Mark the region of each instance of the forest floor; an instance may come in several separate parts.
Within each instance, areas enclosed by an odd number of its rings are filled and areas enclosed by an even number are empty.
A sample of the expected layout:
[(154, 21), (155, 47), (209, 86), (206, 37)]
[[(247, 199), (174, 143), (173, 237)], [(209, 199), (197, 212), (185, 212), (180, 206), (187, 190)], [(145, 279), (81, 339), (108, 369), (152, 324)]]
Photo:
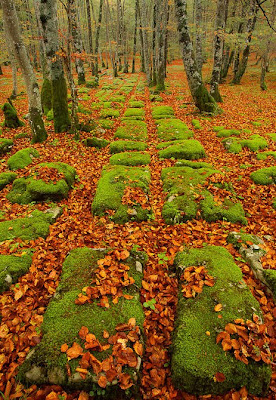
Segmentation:
[[(107, 165), (110, 157), (109, 146), (101, 150), (85, 146), (82, 141), (75, 141), (71, 135), (54, 133), (52, 121), (47, 121), (48, 140), (44, 143), (32, 145), (40, 154), (40, 158), (34, 158), (31, 166), (44, 162), (60, 161), (68, 164), (76, 169), (78, 178), (67, 198), (58, 202), (64, 212), (51, 227), (49, 236), (45, 239), (39, 238), (28, 242), (19, 239), (7, 240), (1, 243), (0, 253), (11, 255), (30, 248), (34, 249), (32, 265), (28, 272), (0, 296), (1, 323), (0, 330), (0, 388), (6, 399), (26, 398), (40, 400), (71, 399), (89, 399), (84, 391), (69, 394), (56, 385), (38, 388), (34, 385), (26, 389), (16, 379), (18, 367), (25, 359), (28, 353), (40, 340), (43, 315), (58, 286), (64, 260), (72, 249), (80, 247), (124, 249), (130, 251), (134, 246), (147, 253), (148, 259), (144, 271), (141, 303), (156, 299), (155, 309), (144, 308), (145, 316), (144, 331), (146, 335), (145, 352), (143, 358), (141, 389), (143, 399), (237, 399), (241, 398), (258, 399), (244, 392), (232, 391), (222, 396), (196, 396), (178, 391), (172, 386), (170, 367), (170, 348), (177, 304), (178, 278), (171, 267), (176, 253), (186, 248), (199, 248), (205, 245), (223, 246), (232, 254), (242, 271), (244, 280), (259, 303), (263, 312), (272, 354), (276, 362), (276, 307), (272, 297), (254, 276), (249, 266), (242, 261), (238, 252), (225, 241), (229, 232), (243, 230), (248, 233), (260, 236), (264, 240), (267, 253), (262, 260), (264, 268), (276, 269), (276, 211), (272, 206), (276, 193), (276, 185), (254, 185), (249, 175), (260, 168), (276, 165), (273, 157), (258, 161), (255, 153), (245, 148), (238, 154), (227, 153), (213, 126), (252, 131), (243, 131), (242, 138), (247, 138), (252, 134), (259, 134), (269, 142), (268, 151), (276, 151), (276, 142), (267, 134), (276, 133), (275, 118), (275, 99), (276, 77), (272, 72), (268, 77), (268, 92), (260, 91), (257, 72), (249, 70), (240, 86), (222, 85), (221, 90), (223, 97), (222, 114), (212, 119), (204, 118), (197, 114), (189, 93), (182, 63), (176, 62), (169, 66), (166, 93), (162, 94), (163, 102), (152, 104), (148, 88), (137, 91), (137, 85), (143, 85), (146, 80), (142, 74), (135, 74), (137, 81), (120, 109), (120, 116), (114, 119), (113, 127), (104, 131), (102, 135), (105, 139), (112, 141), (116, 130), (122, 123), (122, 118), (132, 96), (144, 102), (145, 120), (148, 130), (147, 151), (151, 157), (149, 168), (151, 172), (149, 202), (155, 216), (148, 221), (117, 224), (108, 216), (92, 216), (91, 207), (103, 167)], [(194, 133), (194, 138), (202, 144), (207, 155), (204, 160), (225, 173), (244, 208), (248, 222), (246, 226), (225, 221), (207, 222), (199, 218), (180, 224), (166, 225), (162, 217), (162, 210), (167, 194), (162, 190), (161, 169), (175, 165), (175, 159), (159, 159), (156, 147), (158, 140), (155, 123), (152, 117), (152, 108), (157, 105), (171, 106), (176, 117), (185, 123)], [(27, 216), (36, 209), (45, 210), (50, 207), (48, 203), (12, 204), (5, 198), (12, 185), (8, 185), (0, 193), (0, 221)], [(0, 167), (0, 173), (7, 171), (7, 161), (10, 156), (23, 148), (30, 147), (30, 137), (14, 138), (19, 132), (30, 133), (28, 124), (15, 130), (3, 128), (2, 137), (14, 139), (12, 151), (2, 156)], [(91, 111), (92, 118), (98, 119), (100, 111), (92, 108), (91, 104), (98, 101), (96, 95), (104, 84), (112, 85), (112, 77), (107, 74), (100, 79), (100, 89), (90, 89), (86, 100), (80, 100), (80, 104)], [(0, 77), (0, 104), (4, 103), (11, 90), (11, 72), (6, 68), (5, 75)], [(13, 102), (21, 118), (27, 114), (27, 100), (25, 92)], [(276, 399), (276, 374), (274, 370), (268, 395), (262, 399)], [(27, 176), (29, 167), (16, 171), (19, 177)], [(200, 121), (201, 129), (195, 129), (192, 123), (193, 118)], [(121, 75), (122, 85), (134, 75)], [(120, 85), (108, 92), (110, 96), (120, 91)], [(91, 133), (81, 132), (81, 139), (91, 137)], [(91, 116), (80, 113), (80, 119), (86, 120)], [(5, 120), (1, 111), (0, 122)], [(21, 82), (19, 90), (24, 90)]]

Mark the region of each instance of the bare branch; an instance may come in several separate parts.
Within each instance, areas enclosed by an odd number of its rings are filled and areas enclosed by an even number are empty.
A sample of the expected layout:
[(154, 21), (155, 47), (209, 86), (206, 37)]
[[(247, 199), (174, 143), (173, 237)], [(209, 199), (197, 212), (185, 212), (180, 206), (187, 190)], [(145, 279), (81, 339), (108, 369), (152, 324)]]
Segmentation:
[(261, 10), (266, 19), (268, 24), (273, 31), (276, 32), (276, 30), (272, 25), (269, 20), (264, 9), (263, 10), (262, 4), (268, 0), (264, 0), (261, 2), (258, 0), (256, 0), (257, 4)]

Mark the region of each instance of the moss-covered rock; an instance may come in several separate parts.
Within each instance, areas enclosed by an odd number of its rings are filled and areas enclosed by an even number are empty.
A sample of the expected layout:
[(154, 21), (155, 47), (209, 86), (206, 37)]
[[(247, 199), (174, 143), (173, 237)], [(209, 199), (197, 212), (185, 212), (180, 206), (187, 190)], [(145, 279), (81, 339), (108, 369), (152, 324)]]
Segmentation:
[(260, 160), (266, 160), (268, 156), (269, 157), (274, 157), (272, 158), (276, 159), (276, 151), (265, 151), (267, 152), (262, 152), (257, 154), (257, 159)]
[(82, 94), (86, 94), (90, 92), (89, 88), (85, 87), (82, 87), (78, 89), (78, 93)]
[(241, 152), (244, 147), (246, 147), (252, 151), (257, 151), (264, 148), (268, 147), (268, 143), (267, 142), (262, 136), (258, 135), (253, 135), (248, 139), (241, 139), (233, 137), (225, 138), (222, 142), (227, 151), (231, 153), (237, 153)]
[(51, 213), (46, 213), (36, 210), (28, 217), (24, 218), (12, 219), (14, 220), (0, 222), (0, 242), (7, 240), (12, 240), (17, 238), (21, 238), (23, 240), (32, 240), (36, 239), (40, 237), (46, 238), (49, 233), (49, 225), (55, 221)]
[(276, 183), (276, 168), (275, 166), (271, 166), (273, 167), (263, 168), (258, 170), (252, 173), (251, 173), (250, 177), (256, 184), (265, 185)]
[[(126, 364), (122, 366), (122, 373), (126, 372), (130, 375), (134, 385), (126, 391), (121, 390), (117, 375), (109, 382), (104, 390), (97, 384), (100, 375), (105, 375), (104, 371), (97, 376), (91, 367), (87, 366), (88, 372), (83, 378), (76, 369), (82, 357), (68, 360), (66, 353), (61, 353), (61, 346), (66, 343), (70, 348), (76, 341), (83, 349), (84, 353), (89, 352), (100, 361), (106, 360), (112, 353), (113, 345), (108, 338), (103, 338), (103, 330), (107, 331), (110, 337), (116, 334), (116, 327), (120, 324), (127, 324), (131, 318), (135, 320), (136, 326), (138, 327), (137, 338), (143, 345), (143, 328), (144, 316), (140, 300), (140, 293), (142, 274), (136, 266), (145, 266), (146, 257), (144, 253), (134, 252), (122, 263), (129, 266), (128, 274), (135, 282), (123, 289), (123, 294), (128, 295), (130, 299), (120, 297), (116, 305), (111, 300), (109, 308), (100, 307), (97, 301), (82, 305), (75, 304), (75, 300), (85, 287), (91, 286), (91, 280), (95, 275), (95, 271), (98, 266), (97, 262), (105, 257), (108, 251), (86, 248), (79, 248), (71, 251), (63, 264), (61, 279), (56, 294), (50, 303), (44, 316), (42, 327), (43, 336), (42, 340), (30, 354), (20, 368), (18, 376), (20, 381), (30, 384), (58, 384), (69, 390), (86, 390), (95, 394), (97, 398), (117, 399), (134, 397), (139, 399), (139, 370), (141, 366), (140, 362), (131, 367)], [(108, 345), (106, 349), (100, 352), (92, 347), (86, 350), (83, 341), (78, 334), (83, 326), (103, 345)], [(130, 341), (126, 340), (125, 344), (127, 348), (132, 348)], [(127, 339), (128, 330), (122, 333)], [(72, 372), (69, 377), (67, 365)], [(117, 358), (114, 352), (113, 357)]]
[(13, 105), (7, 102), (2, 107), (2, 109), (4, 113), (5, 119), (3, 125), (3, 126), (8, 128), (12, 128), (16, 129), (16, 128), (24, 126), (24, 124), (23, 122), (19, 120), (16, 110)]
[(175, 144), (171, 145), (165, 149), (159, 151), (159, 157), (162, 158), (166, 158), (187, 159), (192, 160), (202, 158), (204, 158), (206, 155), (203, 147), (199, 141), (190, 139), (192, 140), (184, 140), (180, 143)]
[(163, 102), (163, 100), (162, 96), (155, 94), (151, 94), (150, 97), (150, 101), (153, 102)]
[(202, 129), (201, 125), (199, 120), (195, 119), (192, 120), (192, 125), (193, 125), (195, 129)]
[(150, 163), (151, 159), (150, 155), (146, 153), (138, 152), (121, 152), (123, 153), (118, 153), (111, 156), (110, 161), (109, 159), (110, 164), (115, 165), (136, 166), (142, 165), (146, 165)]
[(263, 271), (264, 277), (270, 288), (273, 294), (274, 298), (276, 298), (276, 270), (268, 269), (264, 269)]
[(188, 129), (187, 125), (185, 123), (178, 119), (163, 119), (165, 120), (158, 121), (157, 132), (157, 133), (159, 140), (164, 141), (181, 140), (185, 140), (190, 138), (194, 135), (192, 131)]
[(268, 135), (271, 140), (275, 142), (276, 142), (276, 133), (269, 133)]
[[(143, 221), (148, 220), (151, 216), (151, 210), (148, 201), (148, 197), (150, 177), (150, 173), (148, 169), (135, 167), (117, 166), (108, 166), (103, 169), (92, 205), (92, 211), (94, 215), (102, 216), (110, 213), (110, 210), (114, 210), (111, 215), (112, 220), (116, 223), (125, 223), (130, 220), (139, 221)], [(129, 194), (123, 203), (123, 197), (127, 188), (129, 188), (133, 191), (132, 196)], [(135, 192), (139, 192), (139, 196), (136, 199)]]
[(231, 136), (240, 136), (241, 132), (241, 131), (234, 129), (220, 129), (217, 134), (216, 136), (220, 138), (222, 137), (227, 138)]
[(32, 263), (32, 259), (31, 255), (26, 254), (18, 256), (10, 255), (0, 255), (0, 293), (8, 289), (11, 284), (16, 282), (20, 276), (24, 275), (29, 269)]
[(113, 109), (117, 109), (122, 108), (123, 105), (121, 103), (106, 101), (108, 102), (104, 102), (103, 104), (103, 108), (105, 109), (109, 109), (111, 108)]
[(132, 100), (134, 101), (130, 101), (129, 103), (129, 107), (132, 108), (143, 108), (145, 105), (146, 104), (142, 101)]
[(129, 108), (125, 111), (124, 116), (124, 118), (127, 118), (132, 117), (130, 118), (144, 119), (145, 113), (146, 112), (142, 109), (138, 108)]
[(148, 137), (147, 132), (147, 126), (145, 122), (141, 121), (124, 121), (121, 125), (116, 131), (114, 136), (115, 138), (124, 139), (128, 139), (136, 141), (140, 141), (147, 140)]
[(227, 243), (231, 243), (236, 249), (240, 249), (242, 246), (246, 246), (247, 248), (248, 243), (251, 243), (257, 245), (263, 243), (261, 239), (257, 236), (242, 232), (231, 232), (227, 237)]
[(4, 173), (0, 173), (0, 190), (1, 190), (10, 183), (12, 183), (16, 178), (17, 174), (16, 173), (6, 172), (2, 172)]
[(86, 146), (91, 147), (100, 148), (98, 149), (105, 148), (110, 142), (107, 140), (102, 138), (94, 137), (90, 137), (92, 138), (88, 138), (83, 141)]
[(110, 108), (112, 109), (103, 109), (100, 114), (100, 118), (106, 119), (107, 118), (117, 118), (121, 115), (120, 114), (119, 110), (114, 109)]
[[(262, 362), (249, 361), (248, 365), (236, 359), (233, 353), (223, 351), (221, 344), (216, 342), (216, 338), (219, 332), (224, 331), (226, 324), (231, 323), (236, 319), (252, 320), (253, 313), (258, 315), (262, 320), (262, 316), (259, 304), (255, 299), (246, 285), (242, 280), (242, 272), (234, 262), (232, 256), (223, 247), (208, 247), (200, 249), (192, 249), (186, 252), (178, 253), (175, 260), (176, 267), (182, 272), (189, 266), (205, 266), (208, 272), (214, 279), (215, 283), (213, 287), (204, 286), (203, 291), (194, 298), (186, 299), (181, 291), (181, 286), (185, 281), (180, 280), (179, 297), (172, 346), (172, 378), (176, 388), (186, 391), (195, 395), (204, 395), (208, 394), (217, 395), (233, 389), (237, 390), (245, 386), (251, 394), (264, 397), (268, 389), (271, 375), (271, 367)], [(217, 304), (222, 304), (221, 319), (213, 309)], [(218, 372), (225, 376), (225, 381), (219, 382), (214, 378)]]
[(148, 147), (146, 143), (144, 142), (135, 141), (125, 140), (118, 140), (120, 141), (115, 141), (110, 144), (110, 154), (119, 153), (126, 151), (136, 150), (137, 151), (145, 151), (147, 148)]
[(211, 164), (204, 162), (198, 162), (187, 160), (178, 160), (175, 164), (174, 166), (177, 167), (188, 167), (196, 169), (204, 168), (213, 169), (213, 167)]
[(0, 155), (2, 155), (10, 151), (11, 151), (11, 150), (13, 146), (13, 140), (4, 138), (0, 138)]
[(110, 97), (109, 100), (110, 102), (114, 102), (123, 103), (126, 101), (126, 97), (123, 95), (114, 95)]
[(218, 131), (222, 130), (226, 128), (223, 126), (214, 126), (213, 128), (214, 132), (220, 132)]
[(21, 150), (20, 150), (10, 157), (7, 162), (8, 168), (11, 170), (15, 170), (24, 168), (32, 163), (34, 157), (39, 157), (39, 153), (36, 149), (32, 148), (26, 148)]
[(230, 153), (238, 154), (239, 153), (242, 151), (242, 146), (239, 139), (234, 137), (228, 137), (230, 138), (225, 138), (222, 142), (226, 150)]
[(87, 80), (85, 86), (88, 88), (95, 88), (99, 86), (99, 79), (98, 77), (94, 77), (94, 78), (89, 80), (88, 82)]
[[(26, 204), (34, 201), (39, 202), (48, 200), (57, 201), (67, 197), (70, 189), (75, 179), (76, 175), (75, 169), (67, 164), (59, 162), (55, 162), (51, 163), (43, 163), (38, 165), (35, 169), (31, 169), (28, 177), (16, 179), (13, 183), (12, 190), (7, 195), (7, 199), (13, 203)], [(53, 170), (60, 175), (58, 180), (52, 181), (51, 177), (52, 171)], [(41, 171), (43, 175), (49, 175), (46, 180), (40, 177)]]
[(173, 115), (174, 117), (174, 112), (172, 107), (170, 106), (155, 106), (152, 111), (152, 115), (154, 119), (167, 118), (172, 118)]
[(101, 119), (97, 121), (100, 127), (104, 129), (112, 129), (113, 125), (114, 125), (114, 121), (106, 119)]

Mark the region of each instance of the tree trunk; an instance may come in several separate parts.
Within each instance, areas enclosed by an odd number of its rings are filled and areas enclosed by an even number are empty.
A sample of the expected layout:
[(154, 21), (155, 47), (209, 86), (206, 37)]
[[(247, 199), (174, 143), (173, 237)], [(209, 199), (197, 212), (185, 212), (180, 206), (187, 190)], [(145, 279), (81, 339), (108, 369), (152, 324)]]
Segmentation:
[[(99, 68), (98, 67), (98, 61), (99, 43), (100, 31), (102, 19), (103, 1), (104, 0), (100, 0), (99, 9), (98, 23), (97, 25), (95, 43), (95, 75), (98, 75)], [(107, 67), (108, 69), (108, 65), (107, 63)]]
[(162, 5), (161, 3), (162, 11), (161, 9), (159, 13), (160, 15), (159, 21), (160, 29), (158, 29), (159, 33), (158, 34), (158, 47), (157, 70), (157, 84), (156, 89), (158, 92), (166, 90), (165, 89), (165, 80), (166, 70), (165, 59), (166, 61), (165, 52), (165, 37), (167, 29), (168, 11), (168, 0), (163, 0)]
[(202, 73), (203, 59), (203, 52), (202, 47), (203, 43), (202, 22), (202, 0), (194, 0), (195, 10), (195, 24), (196, 28), (195, 47), (195, 55), (198, 69), (200, 73)]
[(146, 76), (147, 78), (147, 83), (149, 87), (151, 83), (150, 63), (149, 50), (148, 40), (147, 29), (148, 23), (147, 25), (147, 20), (146, 5), (145, 0), (140, 0), (139, 6), (142, 26), (143, 46), (144, 59)]
[[(269, 60), (269, 56), (271, 45), (273, 39), (272, 35), (274, 34), (271, 31), (271, 36), (267, 37), (264, 53), (262, 56), (261, 72), (260, 81), (260, 86), (262, 90), (267, 90), (267, 86), (265, 80), (267, 70), (268, 72)], [(273, 5), (273, 7), (270, 19), (270, 23), (272, 27), (274, 26), (276, 17), (276, 0), (274, 0)]]
[(138, 13), (139, 19), (139, 29), (140, 41), (140, 45), (141, 63), (141, 72), (145, 73), (145, 66), (144, 49), (144, 45), (142, 29), (142, 25), (140, 9), (139, 0), (137, 0)]
[(66, 132), (70, 127), (70, 121), (68, 109), (67, 94), (67, 88), (61, 57), (58, 55), (59, 47), (57, 17), (57, 7), (56, 0), (40, 0), (40, 18), (42, 26), (46, 53), (50, 66), (53, 102), (54, 128), (56, 132)]
[(152, 35), (152, 71), (151, 76), (152, 74), (151, 82), (151, 86), (155, 86), (157, 82), (157, 56), (156, 51), (158, 47), (157, 46), (157, 14), (159, 14), (158, 0), (154, 0), (153, 11), (153, 16)]
[(29, 57), (20, 32), (19, 22), (13, 0), (1, 0), (1, 2), (6, 28), (9, 34), (13, 48), (14, 54), (21, 69), (25, 83), (27, 91), (29, 107), (29, 119), (32, 131), (32, 143), (43, 142), (48, 137), (43, 123), (39, 89), (34, 72), (31, 65)]
[(0, 63), (0, 75), (3, 75), (2, 65)]
[(17, 78), (17, 67), (15, 55), (14, 48), (12, 44), (12, 40), (8, 27), (6, 26), (6, 22), (4, 18), (3, 23), (4, 31), (5, 35), (7, 48), (9, 57), (11, 63), (12, 71), (13, 89), (12, 91), (11, 98), (15, 98), (16, 97), (18, 93)]
[(134, 32), (133, 49), (133, 54), (132, 69), (132, 73), (135, 73), (135, 65), (136, 57), (137, 39), (137, 34), (138, 16), (138, 1), (136, 0), (135, 5), (135, 23)]
[(216, 102), (213, 98), (208, 92), (203, 83), (201, 75), (197, 67), (195, 56), (188, 26), (187, 4), (187, 0), (175, 0), (176, 16), (178, 24), (179, 38), (180, 45), (182, 48), (183, 61), (186, 72), (187, 77), (190, 90), (196, 106), (198, 107), (201, 112), (205, 112), (214, 114), (218, 112), (218, 107)]
[(216, 33), (214, 43), (214, 55), (213, 68), (211, 80), (210, 85), (210, 93), (214, 99), (218, 102), (222, 102), (222, 98), (219, 91), (219, 83), (221, 70), (222, 66), (223, 52), (223, 45), (224, 39), (223, 39), (225, 31), (225, 26), (226, 0), (217, 0), (217, 5), (216, 28)]
[(86, 0), (87, 19), (88, 35), (88, 49), (91, 59), (91, 67), (92, 75), (96, 74), (95, 73), (95, 67), (92, 59), (93, 55), (93, 45), (92, 28), (91, 9), (90, 4), (90, 0)]

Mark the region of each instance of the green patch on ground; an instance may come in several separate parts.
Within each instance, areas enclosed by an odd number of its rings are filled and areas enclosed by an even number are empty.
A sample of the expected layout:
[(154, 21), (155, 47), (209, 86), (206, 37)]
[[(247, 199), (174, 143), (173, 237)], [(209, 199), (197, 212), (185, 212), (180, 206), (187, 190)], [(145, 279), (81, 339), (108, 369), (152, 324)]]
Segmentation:
[(148, 146), (147, 143), (143, 142), (126, 140), (118, 140), (120, 141), (115, 141), (110, 144), (110, 152), (111, 154), (134, 150), (139, 151), (144, 151), (146, 150)]
[(213, 169), (213, 167), (211, 164), (204, 162), (198, 162), (187, 160), (178, 160), (175, 164), (174, 166), (177, 167), (188, 167), (196, 169), (205, 168)]
[(114, 121), (106, 119), (101, 119), (97, 121), (100, 127), (104, 129), (112, 129), (113, 125), (114, 125)]
[(192, 131), (188, 129), (187, 125), (185, 123), (178, 119), (163, 119), (165, 120), (158, 121), (157, 132), (157, 133), (159, 140), (164, 141), (181, 140), (185, 140), (190, 138), (194, 135)]
[(191, 139), (189, 140), (184, 140), (180, 143), (174, 144), (160, 151), (159, 152), (159, 157), (162, 158), (187, 159), (192, 160), (206, 157), (206, 155), (203, 147), (200, 142), (196, 140)]
[(199, 120), (195, 119), (192, 120), (192, 125), (193, 125), (195, 129), (202, 129), (201, 125)]
[(106, 147), (110, 142), (107, 140), (102, 138), (94, 137), (90, 137), (92, 138), (88, 138), (83, 141), (85, 145), (89, 147), (93, 147), (101, 149)]
[(220, 132), (218, 131), (223, 130), (226, 128), (223, 126), (213, 126), (214, 133), (215, 132)]
[(250, 150), (255, 152), (264, 148), (268, 147), (268, 144), (266, 140), (261, 136), (256, 134), (257, 135), (253, 135), (248, 139), (241, 139), (233, 137), (225, 138), (222, 142), (226, 150), (231, 153), (235, 153), (236, 154), (241, 152), (244, 147), (248, 148)]
[(2, 172), (4, 173), (0, 173), (0, 190), (1, 190), (10, 183), (12, 183), (16, 178), (17, 174), (16, 173), (6, 172)]
[(265, 151), (267, 152), (262, 152), (257, 154), (257, 159), (260, 160), (266, 160), (268, 156), (269, 157), (274, 157), (272, 158), (276, 159), (276, 151)]
[[(233, 389), (237, 390), (245, 386), (252, 395), (264, 397), (268, 389), (271, 375), (271, 367), (261, 362), (250, 361), (248, 365), (236, 359), (231, 351), (224, 352), (220, 343), (216, 344), (216, 338), (219, 332), (224, 331), (226, 324), (233, 323), (235, 319), (239, 318), (252, 320), (253, 313), (258, 315), (262, 321), (262, 316), (259, 304), (255, 299), (242, 279), (242, 273), (227, 250), (221, 247), (207, 247), (200, 249), (193, 249), (186, 252), (178, 253), (175, 260), (176, 267), (182, 272), (189, 266), (205, 266), (208, 272), (214, 279), (215, 283), (213, 287), (204, 286), (202, 293), (191, 299), (186, 299), (181, 291), (182, 287), (179, 288), (179, 299), (172, 344), (172, 377), (174, 385), (179, 389), (195, 395), (204, 395), (208, 394), (217, 395)], [(222, 304), (221, 319), (213, 309), (217, 304)], [(219, 372), (225, 376), (225, 380), (220, 383), (213, 378)], [(180, 280), (180, 284), (184, 284), (186, 280)]]
[(132, 140), (139, 141), (147, 140), (148, 137), (147, 132), (147, 126), (145, 122), (141, 121), (124, 121), (121, 125), (116, 131), (114, 136), (115, 138), (124, 139), (128, 139)]
[(26, 254), (18, 256), (10, 255), (0, 255), (0, 293), (1, 293), (9, 288), (11, 284), (16, 282), (20, 276), (24, 275), (29, 269), (32, 263), (32, 257)]
[(152, 110), (152, 115), (153, 119), (171, 118), (174, 116), (174, 112), (172, 107), (170, 106), (154, 106)]
[[(12, 190), (7, 195), (7, 199), (13, 203), (26, 204), (33, 202), (33, 201), (40, 202), (48, 200), (57, 201), (67, 197), (70, 189), (75, 179), (76, 175), (75, 169), (67, 164), (58, 162), (54, 163), (44, 163), (40, 164), (35, 168), (30, 170), (29, 176), (26, 178), (22, 178), (16, 179), (13, 183)], [(51, 170), (53, 170), (60, 174), (58, 181), (51, 181)], [(46, 181), (38, 175), (43, 171), (45, 174), (49, 173), (49, 176)]]
[(273, 167), (263, 168), (258, 170), (252, 173), (251, 173), (250, 177), (254, 182), (254, 183), (262, 185), (267, 185), (276, 183), (276, 168), (275, 166), (271, 166)]
[(109, 118), (114, 119), (112, 118), (117, 118), (121, 115), (120, 114), (119, 110), (116, 110), (111, 108), (109, 109), (103, 109), (100, 114), (100, 118), (104, 119)]
[(31, 164), (33, 160), (33, 158), (38, 157), (39, 157), (39, 153), (36, 149), (32, 148), (26, 148), (18, 151), (8, 159), (7, 164), (9, 169), (11, 170), (15, 170), (24, 168)]
[(159, 95), (155, 94), (151, 94), (150, 97), (149, 96), (151, 102), (163, 102), (163, 98)]
[(138, 152), (121, 152), (123, 153), (119, 153), (112, 155), (109, 161), (111, 165), (116, 165), (135, 166), (146, 165), (150, 163), (151, 159), (150, 155), (146, 153)]
[(111, 96), (109, 99), (110, 102), (114, 102), (123, 103), (126, 101), (126, 97), (123, 95), (113, 95), (115, 96)]
[(234, 129), (223, 129), (219, 130), (216, 136), (220, 138), (223, 137), (223, 138), (227, 138), (233, 136), (240, 136), (241, 132), (241, 131)]
[(143, 108), (145, 105), (146, 104), (142, 101), (132, 100), (134, 101), (130, 101), (129, 103), (129, 107), (132, 108)]
[(239, 222), (245, 224), (247, 223), (242, 205), (236, 202), (235, 195), (229, 194), (222, 204), (215, 203), (212, 194), (202, 187), (208, 177), (220, 172), (211, 168), (199, 168), (197, 169), (189, 167), (170, 167), (162, 170), (161, 177), (163, 181), (163, 189), (167, 194), (167, 198), (163, 208), (162, 213), (165, 223), (170, 224), (178, 224), (196, 218), (199, 212), (202, 218), (209, 222), (225, 219), (231, 222), (235, 223)]
[(276, 133), (269, 133), (271, 134), (267, 134), (272, 141), (276, 142)]
[[(92, 211), (94, 215), (103, 216), (109, 214), (115, 223), (125, 223), (130, 220), (139, 221), (144, 221), (149, 219), (152, 214), (148, 201), (150, 174), (149, 170), (144, 168), (120, 166), (108, 166), (103, 169), (92, 205)], [(126, 188), (131, 188), (133, 192), (132, 196), (128, 195), (126, 200), (123, 205), (123, 198)], [(135, 194), (137, 191), (137, 198)]]
[(103, 103), (104, 109), (111, 109), (109, 108), (115, 109), (113, 108), (117, 109), (122, 107), (123, 105), (121, 103), (106, 101), (108, 102), (105, 102)]
[[(76, 369), (81, 361), (81, 357), (67, 361), (66, 353), (61, 352), (60, 347), (66, 343), (70, 348), (75, 342), (82, 346), (84, 353), (89, 352), (101, 362), (112, 354), (113, 345), (101, 352), (84, 348), (84, 340), (80, 339), (79, 332), (82, 327), (86, 327), (102, 345), (107, 345), (109, 341), (103, 338), (103, 330), (107, 331), (111, 337), (116, 334), (115, 328), (120, 324), (128, 324), (129, 318), (134, 318), (139, 329), (138, 339), (143, 345), (143, 329), (144, 315), (140, 300), (140, 291), (143, 273), (137, 268), (138, 264), (142, 269), (146, 261), (146, 253), (138, 252), (131, 252), (130, 257), (122, 262), (129, 267), (128, 275), (134, 279), (134, 283), (123, 289), (123, 293), (133, 297), (129, 299), (120, 296), (117, 304), (110, 303), (110, 308), (100, 307), (97, 301), (82, 305), (76, 305), (75, 300), (85, 287), (91, 286), (91, 281), (95, 276), (95, 271), (98, 267), (97, 262), (105, 257), (108, 251), (88, 248), (78, 248), (71, 251), (63, 264), (61, 279), (56, 294), (50, 303), (44, 316), (42, 327), (43, 336), (42, 340), (35, 348), (20, 368), (18, 376), (20, 381), (30, 384), (58, 384), (69, 390), (85, 390), (96, 393), (99, 389), (102, 398), (115, 399), (137, 397), (139, 393), (139, 366), (131, 367), (126, 364), (122, 366), (122, 372), (129, 373), (134, 384), (128, 391), (120, 390), (118, 379), (113, 379), (109, 382), (104, 390), (96, 383), (103, 372), (97, 376), (89, 366), (84, 380)], [(134, 345), (127, 339), (125, 344), (129, 349)], [(68, 364), (71, 371), (71, 376), (68, 375)], [(127, 338), (128, 330), (122, 333)]]
[(276, 270), (268, 269), (264, 269), (263, 272), (264, 277), (269, 286), (269, 287), (272, 291), (274, 298), (276, 298)]
[(0, 138), (0, 155), (2, 155), (10, 151), (11, 151), (11, 150), (13, 146), (13, 140), (10, 139)]
[(145, 115), (145, 111), (143, 109), (139, 108), (129, 108), (125, 111), (124, 116), (124, 118), (128, 118), (141, 120), (144, 119)]

